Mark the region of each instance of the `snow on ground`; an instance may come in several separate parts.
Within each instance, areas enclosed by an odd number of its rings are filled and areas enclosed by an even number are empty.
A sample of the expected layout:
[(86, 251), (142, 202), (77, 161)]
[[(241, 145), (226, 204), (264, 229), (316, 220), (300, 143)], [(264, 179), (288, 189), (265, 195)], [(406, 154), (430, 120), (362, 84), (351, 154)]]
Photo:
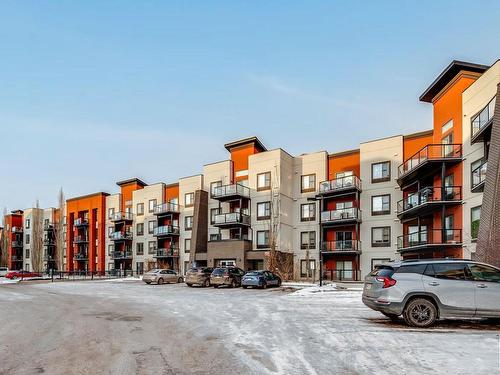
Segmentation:
[[(169, 324), (169, 329), (165, 333), (165, 345), (176, 344), (174, 349), (184, 352), (189, 344), (201, 345), (208, 342), (210, 348), (220, 344), (217, 357), (210, 357), (206, 348), (193, 355), (210, 363), (228, 355), (243, 369), (240, 373), (301, 375), (306, 374), (491, 374), (491, 370), (498, 370), (499, 327), (491, 324), (460, 322), (444, 322), (431, 329), (414, 329), (392, 321), (362, 305), (360, 290), (341, 289), (346, 285), (313, 286), (290, 293), (277, 289), (258, 290), (198, 288), (189, 288), (183, 284), (156, 286), (140, 282), (109, 280), (110, 282), (96, 281), (14, 285), (4, 287), (16, 293), (24, 293), (40, 302), (39, 307), (45, 306), (44, 299), (53, 294), (58, 296), (55, 303), (63, 303), (66, 310), (74, 306), (67, 301), (92, 301), (90, 307), (99, 312), (122, 314), (130, 310), (139, 316), (148, 316), (146, 323), (152, 319), (157, 328)], [(67, 337), (78, 338), (71, 336), (72, 322), (57, 322), (65, 327)], [(21, 303), (14, 295), (1, 302)], [(78, 317), (79, 311), (69, 311), (68, 317)], [(127, 341), (128, 329), (119, 331)], [(4, 293), (0, 285), (0, 296)], [(220, 374), (227, 373), (219, 369)]]

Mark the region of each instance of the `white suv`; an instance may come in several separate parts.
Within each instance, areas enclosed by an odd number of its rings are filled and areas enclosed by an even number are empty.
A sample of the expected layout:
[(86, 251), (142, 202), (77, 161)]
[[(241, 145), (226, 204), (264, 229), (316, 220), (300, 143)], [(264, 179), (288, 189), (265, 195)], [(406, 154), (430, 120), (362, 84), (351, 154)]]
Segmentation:
[(469, 260), (432, 259), (428, 260), (399, 261), (375, 266), (374, 270), (365, 278), (364, 288), (362, 300), (365, 305), (391, 318), (395, 318), (402, 314), (406, 323), (411, 326), (424, 327), (432, 325), (437, 319), (492, 318), (500, 317), (500, 270), (493, 266)]

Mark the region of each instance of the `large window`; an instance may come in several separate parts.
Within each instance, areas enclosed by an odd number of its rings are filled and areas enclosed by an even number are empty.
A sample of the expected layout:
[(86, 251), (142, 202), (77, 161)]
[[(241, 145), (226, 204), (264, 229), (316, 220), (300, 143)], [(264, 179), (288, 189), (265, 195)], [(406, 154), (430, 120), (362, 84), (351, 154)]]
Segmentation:
[(480, 219), (481, 215), (481, 206), (477, 206), (472, 208), (471, 209), (471, 239), (473, 240), (477, 240), (479, 228)]
[(442, 124), (442, 129), (441, 133), (444, 134), (453, 128), (453, 120), (451, 119), (443, 125)]
[(300, 216), (301, 221), (314, 221), (316, 212), (315, 207), (315, 203), (309, 203), (305, 204), (302, 204), (301, 207), (301, 218)]
[(314, 174), (311, 174), (307, 175), (302, 175), (301, 178), (301, 191), (302, 193), (315, 191), (316, 175)]
[(303, 277), (309, 277), (309, 278), (313, 277), (314, 269), (315, 271), (316, 265), (315, 260), (301, 260), (300, 263), (300, 276)]
[(184, 242), (184, 249), (185, 253), (189, 253), (191, 250), (191, 239), (185, 239)]
[(139, 237), (139, 235), (143, 235), (144, 233), (144, 224), (142, 223), (137, 223), (136, 228), (136, 233)]
[(149, 234), (153, 234), (154, 233), (154, 229), (156, 226), (156, 221), (149, 221), (148, 224), (148, 232)]
[(265, 190), (269, 190), (271, 187), (271, 172), (267, 172), (263, 173), (257, 174), (257, 190), (260, 191)]
[(136, 255), (143, 255), (144, 253), (144, 243), (136, 243)]
[(316, 232), (314, 231), (307, 231), (305, 232), (301, 232), (301, 249), (315, 249), (316, 245)]
[(185, 207), (190, 207), (194, 205), (194, 193), (186, 193), (185, 196)]
[(390, 160), (385, 162), (373, 163), (372, 166), (372, 183), (377, 183), (386, 181), (390, 181)]
[(154, 210), (154, 208), (157, 204), (157, 200), (155, 199), (151, 199), (153, 200), (149, 200), (148, 205), (149, 214), (150, 212), (151, 214)]
[(256, 237), (257, 235), (257, 247), (258, 249), (265, 248), (269, 248), (270, 244), (269, 239), (269, 230), (266, 230), (262, 231), (257, 231)]
[(157, 242), (155, 241), (149, 241), (148, 244), (148, 254), (155, 254), (157, 249)]
[(212, 208), (210, 211), (210, 216), (211, 224), (213, 224), (215, 223), (215, 219), (216, 215), (218, 215), (220, 213), (220, 209), (218, 208)]
[(212, 197), (215, 193), (216, 188), (223, 186), (222, 185), (222, 181), (214, 181), (216, 182), (211, 182), (210, 186), (210, 190)]
[(138, 203), (136, 206), (136, 211), (138, 216), (143, 215), (144, 213), (144, 203)]
[(372, 196), (372, 215), (383, 215), (390, 214), (390, 195), (388, 194), (386, 195)]
[(185, 230), (191, 230), (193, 226), (193, 216), (186, 216), (185, 219)]
[(391, 229), (388, 225), (387, 227), (372, 227), (371, 232), (372, 240), (371, 238), (372, 246), (373, 247), (389, 247), (391, 244)]
[(269, 201), (267, 202), (263, 202), (257, 203), (257, 220), (265, 220), (270, 219), (271, 214), (270, 213), (270, 207), (271, 203)]

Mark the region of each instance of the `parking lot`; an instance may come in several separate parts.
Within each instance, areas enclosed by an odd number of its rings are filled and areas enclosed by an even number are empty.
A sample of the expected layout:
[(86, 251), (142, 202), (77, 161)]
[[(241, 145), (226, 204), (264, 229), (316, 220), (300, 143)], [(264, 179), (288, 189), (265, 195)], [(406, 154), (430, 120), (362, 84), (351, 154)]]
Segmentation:
[(28, 374), (44, 372), (50, 374), (294, 374), (445, 374), (489, 374), (499, 371), (499, 327), (492, 323), (444, 322), (431, 329), (413, 329), (391, 321), (361, 304), (361, 291), (339, 291), (331, 288), (315, 293), (304, 290), (296, 293), (280, 288), (261, 290), (189, 288), (183, 284), (161, 285), (147, 285), (139, 281), (109, 280), (52, 283), (38, 282), (0, 285), (0, 374)]

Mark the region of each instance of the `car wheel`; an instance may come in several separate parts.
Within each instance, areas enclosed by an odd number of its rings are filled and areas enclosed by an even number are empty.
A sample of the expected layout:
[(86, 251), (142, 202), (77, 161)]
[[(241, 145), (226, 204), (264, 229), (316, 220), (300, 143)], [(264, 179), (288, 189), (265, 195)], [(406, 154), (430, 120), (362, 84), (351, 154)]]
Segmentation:
[(152, 283), (150, 281), (145, 283), (148, 284), (148, 285)]
[(243, 289), (247, 289), (248, 286), (244, 285), (242, 287)]
[(190, 283), (187, 283), (187, 284), (188, 287), (192, 287), (194, 285)]
[(231, 283), (230, 287), (232, 288), (236, 288), (237, 286), (236, 280), (233, 279), (231, 282)]
[(159, 278), (157, 282), (158, 285), (162, 285), (164, 282), (163, 278)]
[(281, 279), (278, 279), (277, 287), (281, 287), (282, 281)]
[(267, 288), (267, 284), (265, 281), (262, 286), (262, 289), (266, 289)]
[(178, 283), (183, 283), (183, 278), (181, 277), (179, 278), (178, 279)]
[(208, 279), (206, 279), (203, 285), (205, 287), (210, 287), (210, 280)]
[(395, 314), (388, 313), (382, 312), (382, 314), (394, 321), (398, 320), (399, 315)]
[(410, 301), (406, 306), (404, 310), (403, 315), (405, 321), (409, 326), (418, 327), (422, 328), (431, 326), (436, 321), (438, 313), (436, 307), (432, 302), (427, 299), (421, 298), (417, 298)]
[(213, 288), (218, 288), (218, 285), (213, 285)]

